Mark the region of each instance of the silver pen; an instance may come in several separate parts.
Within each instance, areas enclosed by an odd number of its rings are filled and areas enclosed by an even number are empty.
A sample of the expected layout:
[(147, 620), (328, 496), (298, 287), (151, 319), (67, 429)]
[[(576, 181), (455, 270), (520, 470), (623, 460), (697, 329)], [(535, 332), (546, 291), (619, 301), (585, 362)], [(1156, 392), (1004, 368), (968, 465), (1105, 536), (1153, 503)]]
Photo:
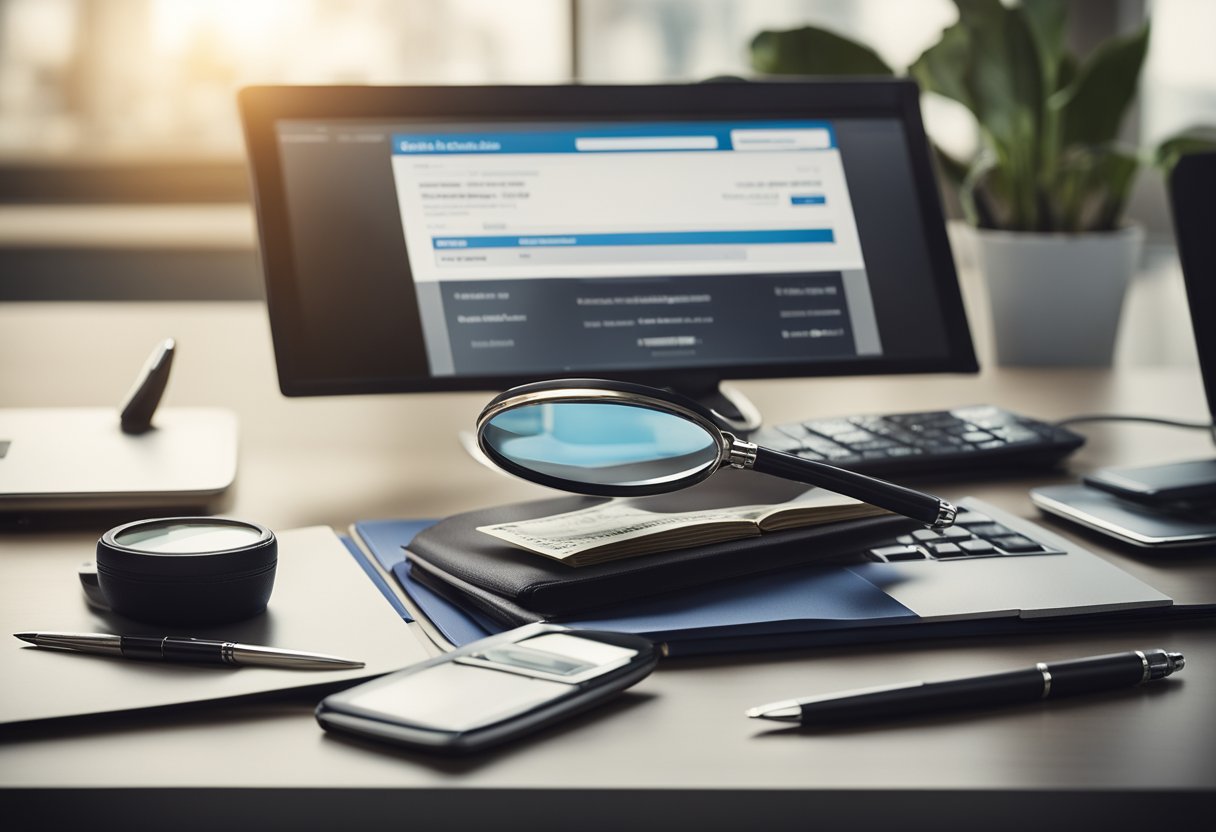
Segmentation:
[(126, 658), (178, 662), (192, 662), (228, 665), (244, 665), (306, 670), (332, 670), (364, 667), (363, 662), (327, 655), (230, 642), (179, 637), (127, 636), (93, 633), (27, 632), (12, 635), (35, 646)]

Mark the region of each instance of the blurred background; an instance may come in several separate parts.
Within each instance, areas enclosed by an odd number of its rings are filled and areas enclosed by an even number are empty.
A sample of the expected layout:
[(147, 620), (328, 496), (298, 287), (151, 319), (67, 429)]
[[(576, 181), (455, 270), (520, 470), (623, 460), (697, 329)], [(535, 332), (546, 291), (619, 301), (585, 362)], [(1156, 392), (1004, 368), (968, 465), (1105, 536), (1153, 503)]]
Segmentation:
[[(0, 299), (145, 297), (254, 298), (262, 292), (234, 92), (246, 83), (461, 84), (694, 81), (717, 75), (751, 75), (747, 45), (758, 31), (816, 24), (865, 41), (892, 65), (905, 66), (957, 16), (948, 0), (542, 0), (0, 0)], [(1216, 123), (1216, 53), (1210, 43), (1216, 24), (1214, 0), (1076, 0), (1071, 5), (1070, 40), (1079, 51), (1152, 18), (1153, 33), (1137, 109), (1128, 120), (1125, 140), (1144, 145), (1197, 122)], [(924, 104), (928, 130), (942, 146), (965, 156), (975, 145), (976, 127), (963, 107), (927, 95)], [(1130, 215), (1147, 225), (1156, 240), (1168, 240), (1169, 221), (1159, 177), (1143, 174)]]

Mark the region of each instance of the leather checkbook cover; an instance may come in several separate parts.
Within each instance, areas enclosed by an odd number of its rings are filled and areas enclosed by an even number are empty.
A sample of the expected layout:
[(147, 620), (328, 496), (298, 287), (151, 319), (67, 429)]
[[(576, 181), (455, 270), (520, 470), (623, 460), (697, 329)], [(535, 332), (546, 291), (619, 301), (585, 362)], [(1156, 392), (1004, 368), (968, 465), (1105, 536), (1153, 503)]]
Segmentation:
[(519, 620), (529, 611), (536, 618), (559, 617), (630, 599), (667, 593), (745, 575), (855, 555), (869, 546), (922, 526), (902, 516), (887, 515), (765, 534), (760, 536), (630, 558), (576, 568), (511, 546), (476, 529), (481, 526), (531, 519), (586, 508), (604, 501), (600, 498), (566, 497), (476, 510), (450, 517), (420, 532), (405, 550), (414, 572), (429, 585), (444, 584), (445, 594), (480, 596), (483, 609), (498, 597), (508, 620)]

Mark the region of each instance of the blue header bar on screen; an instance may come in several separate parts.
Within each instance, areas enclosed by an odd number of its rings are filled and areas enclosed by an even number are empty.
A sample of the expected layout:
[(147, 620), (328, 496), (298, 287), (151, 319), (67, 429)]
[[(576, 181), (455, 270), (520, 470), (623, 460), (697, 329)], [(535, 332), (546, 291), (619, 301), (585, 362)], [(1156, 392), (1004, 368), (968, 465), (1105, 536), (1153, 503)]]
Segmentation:
[(809, 229), (659, 232), (611, 233), (564, 235), (437, 237), (431, 238), (434, 249), (558, 247), (596, 246), (683, 245), (729, 245), (834, 243), (834, 232), (831, 228)]
[(757, 121), (753, 122), (685, 122), (597, 124), (580, 127), (566, 125), (552, 130), (539, 125), (534, 129), (490, 132), (393, 133), (393, 155), (512, 154), (727, 151), (828, 150), (836, 147), (834, 130), (827, 121)]

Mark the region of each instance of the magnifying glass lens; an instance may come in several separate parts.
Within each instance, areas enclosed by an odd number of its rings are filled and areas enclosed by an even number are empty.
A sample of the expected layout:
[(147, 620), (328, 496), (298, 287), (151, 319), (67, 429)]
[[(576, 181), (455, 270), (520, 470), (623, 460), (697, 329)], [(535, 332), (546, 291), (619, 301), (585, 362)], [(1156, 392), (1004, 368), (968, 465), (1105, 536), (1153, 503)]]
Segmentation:
[(161, 523), (150, 523), (138, 524), (115, 535), (114, 541), (122, 546), (142, 552), (170, 554), (205, 554), (241, 548), (258, 542), (262, 535), (259, 529), (242, 524), (214, 522), (192, 518), (188, 523), (168, 521)]
[(696, 423), (675, 414), (628, 404), (603, 401), (595, 402), (549, 402), (523, 405), (495, 415), (482, 427), (482, 439), (486, 448), (517, 467), (572, 483), (621, 486), (657, 485), (669, 481), (687, 479), (702, 471), (715, 468), (720, 458), (719, 438)]

